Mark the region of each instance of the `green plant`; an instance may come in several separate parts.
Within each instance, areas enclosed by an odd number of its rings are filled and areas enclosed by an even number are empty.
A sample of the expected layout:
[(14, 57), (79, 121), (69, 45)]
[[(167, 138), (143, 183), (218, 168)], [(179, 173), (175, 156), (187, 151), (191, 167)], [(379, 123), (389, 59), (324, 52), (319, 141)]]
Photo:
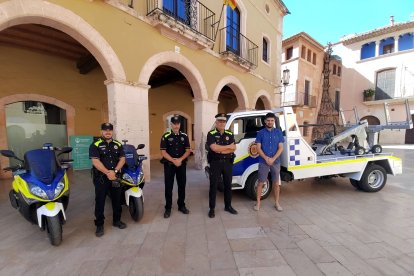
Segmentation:
[(375, 90), (371, 88), (367, 89), (366, 88), (363, 92), (364, 97), (371, 97), (375, 95)]

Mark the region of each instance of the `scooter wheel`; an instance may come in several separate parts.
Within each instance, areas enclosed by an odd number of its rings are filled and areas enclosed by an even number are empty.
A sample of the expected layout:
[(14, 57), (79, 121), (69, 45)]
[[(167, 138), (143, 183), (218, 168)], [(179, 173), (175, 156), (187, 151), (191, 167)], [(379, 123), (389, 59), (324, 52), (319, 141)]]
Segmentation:
[(46, 217), (46, 227), (48, 234), (49, 239), (52, 245), (57, 246), (62, 242), (62, 225), (60, 221), (60, 219), (58, 215), (57, 215), (53, 217)]
[(138, 197), (132, 197), (131, 195), (129, 202), (129, 211), (131, 216), (134, 221), (139, 221), (143, 216), (144, 211), (143, 198), (142, 196), (137, 198)]

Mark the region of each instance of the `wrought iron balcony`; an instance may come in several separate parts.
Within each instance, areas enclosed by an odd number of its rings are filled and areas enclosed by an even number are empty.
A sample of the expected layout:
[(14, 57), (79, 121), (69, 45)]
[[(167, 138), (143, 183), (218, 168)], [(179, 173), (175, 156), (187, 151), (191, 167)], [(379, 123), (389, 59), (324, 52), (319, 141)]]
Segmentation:
[(248, 69), (253, 69), (257, 67), (258, 61), (258, 46), (250, 40), (245, 36), (231, 26), (227, 26), (227, 27), (220, 29), (220, 40), (221, 40), (219, 52), (221, 55), (242, 66)]
[(317, 100), (316, 96), (310, 95), (307, 93), (299, 92), (295, 92), (297, 93), (287, 93), (284, 97), (284, 101), (283, 106), (307, 106), (311, 108), (313, 108), (317, 107)]
[(190, 37), (194, 40), (197, 40), (197, 36), (202, 36), (206, 39), (211, 42), (214, 40), (215, 30), (214, 31), (215, 13), (200, 2), (196, 0), (182, 0), (178, 1), (174, 0), (147, 0), (147, 16), (160, 23), (162, 23), (168, 26), (172, 29), (176, 29), (178, 32), (183, 33), (189, 30), (197, 35), (196, 37)]

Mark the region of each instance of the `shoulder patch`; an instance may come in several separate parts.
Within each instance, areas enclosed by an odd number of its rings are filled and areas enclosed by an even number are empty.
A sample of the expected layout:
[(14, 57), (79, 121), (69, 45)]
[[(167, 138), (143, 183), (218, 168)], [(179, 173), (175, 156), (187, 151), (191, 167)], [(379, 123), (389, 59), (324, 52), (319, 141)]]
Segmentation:
[(99, 145), (103, 140), (100, 138), (93, 144), (98, 147)]
[(217, 133), (217, 130), (215, 129), (209, 132), (209, 133), (213, 135)]

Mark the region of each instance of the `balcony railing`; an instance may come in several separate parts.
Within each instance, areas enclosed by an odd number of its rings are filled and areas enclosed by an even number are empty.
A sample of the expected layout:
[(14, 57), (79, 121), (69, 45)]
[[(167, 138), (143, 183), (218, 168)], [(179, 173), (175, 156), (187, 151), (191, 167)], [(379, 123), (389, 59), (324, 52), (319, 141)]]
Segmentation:
[(174, 20), (185, 27), (187, 27), (197, 34), (201, 35), (213, 42), (215, 33), (214, 27), (215, 19), (215, 13), (197, 0), (184, 0), (182, 5), (174, 1), (158, 0), (147, 0), (147, 16), (159, 17), (157, 18), (162, 21), (160, 15), (164, 15)]
[(297, 93), (289, 93), (285, 95), (284, 96), (283, 106), (307, 106), (311, 108), (313, 108), (317, 107), (317, 100), (316, 96), (310, 95), (307, 93), (299, 92), (295, 92)]
[(258, 61), (258, 46), (246, 37), (231, 26), (227, 26), (227, 27), (220, 29), (220, 34), (221, 40), (219, 52), (220, 54), (229, 58), (243, 66), (252, 69), (257, 67)]

